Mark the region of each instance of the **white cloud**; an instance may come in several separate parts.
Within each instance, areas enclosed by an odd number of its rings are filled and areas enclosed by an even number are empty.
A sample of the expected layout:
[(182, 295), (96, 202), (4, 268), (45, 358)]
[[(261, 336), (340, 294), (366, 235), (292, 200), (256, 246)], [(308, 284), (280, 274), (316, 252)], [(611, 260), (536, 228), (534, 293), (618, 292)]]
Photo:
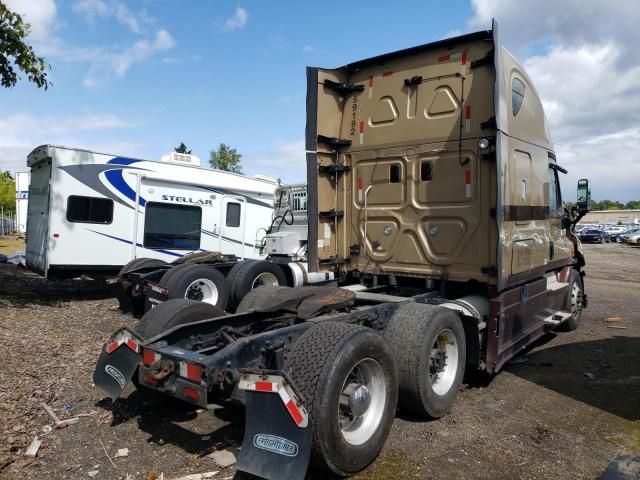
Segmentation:
[[(154, 38), (140, 40), (125, 48), (120, 50), (113, 50), (103, 49), (100, 54), (91, 58), (91, 67), (83, 83), (85, 87), (90, 88), (98, 86), (105, 81), (113, 77), (122, 78), (133, 65), (140, 63), (150, 58), (159, 53), (168, 51), (174, 48), (176, 44), (175, 40), (168, 31), (161, 29), (156, 34)], [(78, 52), (78, 57), (84, 60), (83, 52)]]
[(84, 15), (87, 20), (94, 22), (97, 18), (107, 16), (110, 11), (110, 7), (104, 2), (100, 0), (79, 0), (72, 7), (74, 12)]
[(136, 15), (123, 3), (106, 2), (102, 0), (77, 0), (73, 6), (73, 11), (85, 17), (88, 22), (93, 23), (97, 20), (112, 17), (119, 23), (128, 28), (131, 32), (138, 33), (142, 33), (141, 23), (150, 23), (154, 20), (144, 12)]
[(240, 29), (244, 28), (248, 20), (248, 13), (245, 9), (241, 7), (237, 7), (233, 16), (232, 16), (225, 21), (224, 28), (227, 30), (233, 30)]
[(587, 177), (592, 178), (594, 198), (626, 201), (640, 197), (637, 181), (640, 176), (640, 163), (637, 157), (640, 145), (640, 54), (636, 46), (640, 40), (640, 9), (635, 2), (624, 0), (579, 0), (523, 2), (515, 0), (471, 0), (474, 13), (466, 24), (471, 30), (490, 28), (492, 18), (498, 19), (503, 44), (517, 53), (541, 96), (550, 125), (559, 163), (570, 169), (564, 185), (566, 200), (575, 200), (574, 186), (576, 178)]
[(138, 41), (121, 52), (113, 54), (109, 62), (112, 69), (116, 76), (120, 77), (124, 76), (129, 69), (134, 63), (138, 63), (150, 57), (156, 53), (172, 49), (175, 45), (175, 41), (171, 35), (165, 30), (159, 30), (153, 40), (146, 39)]
[(315, 47), (312, 45), (305, 45), (302, 49), (303, 52), (307, 53), (311, 53), (315, 51)]
[(280, 140), (275, 140), (271, 149), (252, 153), (244, 155), (242, 159), (242, 163), (247, 174), (261, 174), (279, 178), (285, 183), (301, 183), (306, 182), (306, 156), (303, 140), (288, 142)]
[(21, 15), (24, 21), (30, 24), (31, 28), (30, 33), (30, 37), (35, 41), (43, 41), (50, 36), (52, 30), (55, 26), (57, 10), (56, 5), (54, 0), (4, 0), (4, 2), (9, 9)]
[(35, 114), (26, 112), (3, 115), (0, 119), (0, 170), (21, 171), (27, 170), (26, 163), (26, 157), (36, 146), (47, 143), (72, 145), (79, 148), (83, 146), (95, 150), (124, 153), (130, 155), (137, 153), (142, 148), (134, 149), (135, 144), (125, 145), (115, 145), (123, 148), (105, 148), (109, 145), (84, 141), (81, 135), (92, 132), (102, 132), (132, 128), (143, 125), (143, 120), (124, 118), (111, 113), (93, 114), (59, 115), (61, 116)]
[(115, 5), (115, 16), (118, 21), (122, 24), (128, 27), (132, 32), (136, 33), (140, 33), (141, 29), (139, 25), (138, 21), (130, 11), (126, 5), (122, 4)]

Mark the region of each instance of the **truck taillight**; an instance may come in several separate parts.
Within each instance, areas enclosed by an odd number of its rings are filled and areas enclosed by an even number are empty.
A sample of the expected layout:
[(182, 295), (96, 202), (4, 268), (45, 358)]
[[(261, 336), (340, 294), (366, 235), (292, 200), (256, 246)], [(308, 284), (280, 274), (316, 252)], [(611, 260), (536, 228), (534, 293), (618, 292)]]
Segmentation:
[(184, 397), (190, 400), (195, 402), (199, 402), (200, 400), (200, 395), (199, 391), (193, 388), (189, 387), (184, 387), (182, 391)]
[(189, 380), (195, 383), (201, 383), (202, 379), (202, 369), (200, 365), (194, 363), (182, 361), (180, 363), (180, 376)]
[(156, 361), (160, 360), (160, 355), (152, 351), (147, 349), (143, 349), (143, 364), (148, 367), (152, 365)]

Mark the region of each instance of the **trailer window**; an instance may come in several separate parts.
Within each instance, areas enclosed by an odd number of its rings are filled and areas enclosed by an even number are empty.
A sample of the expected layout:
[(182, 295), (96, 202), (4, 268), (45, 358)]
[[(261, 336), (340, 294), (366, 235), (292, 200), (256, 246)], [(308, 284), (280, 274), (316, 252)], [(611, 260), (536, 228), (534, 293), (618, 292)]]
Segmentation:
[(238, 203), (228, 203), (226, 213), (226, 227), (239, 227), (240, 225), (241, 209), (241, 205)]
[(516, 116), (521, 108), (523, 101), (525, 93), (525, 85), (521, 80), (517, 78), (512, 78), (512, 108), (513, 116)]
[(68, 196), (66, 217), (68, 222), (83, 223), (87, 223), (108, 224), (112, 223), (113, 217), (114, 202), (110, 199), (81, 196)]
[(200, 248), (201, 227), (202, 211), (200, 207), (153, 202), (147, 202), (145, 210), (144, 248), (157, 248), (175, 250), (194, 250)]

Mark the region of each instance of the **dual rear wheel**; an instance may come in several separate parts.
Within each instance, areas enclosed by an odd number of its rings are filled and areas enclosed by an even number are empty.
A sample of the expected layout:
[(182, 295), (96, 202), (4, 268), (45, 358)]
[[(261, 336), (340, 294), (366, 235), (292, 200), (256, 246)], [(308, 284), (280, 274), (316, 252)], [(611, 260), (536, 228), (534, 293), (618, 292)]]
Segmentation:
[(306, 331), (294, 345), (286, 370), (303, 397), (309, 411), (313, 437), (312, 461), (316, 466), (338, 475), (350, 475), (364, 468), (377, 457), (388, 436), (398, 403), (405, 410), (423, 417), (436, 418), (443, 416), (451, 409), (461, 384), (466, 360), (464, 329), (457, 313), (445, 308), (411, 303), (400, 304), (387, 327), (382, 333), (361, 326), (338, 322), (322, 322)]

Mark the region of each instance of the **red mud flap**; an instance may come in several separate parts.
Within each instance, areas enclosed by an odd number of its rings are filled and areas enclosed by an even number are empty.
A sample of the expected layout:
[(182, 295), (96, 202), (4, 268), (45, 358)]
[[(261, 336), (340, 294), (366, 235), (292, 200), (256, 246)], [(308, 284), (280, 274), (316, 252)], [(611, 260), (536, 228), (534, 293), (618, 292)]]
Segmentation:
[(308, 465), (312, 441), (311, 428), (308, 421), (308, 414), (284, 376), (271, 375), (245, 374), (240, 381), (239, 388), (245, 391), (246, 418), (244, 439), (238, 460), (237, 469), (270, 480), (283, 479), (304, 480)]
[(125, 327), (113, 334), (103, 348), (95, 368), (93, 376), (93, 380), (94, 384), (103, 390), (114, 400), (118, 398), (132, 377), (136, 370), (141, 359), (141, 351), (140, 344), (143, 340), (138, 337), (130, 330)]

